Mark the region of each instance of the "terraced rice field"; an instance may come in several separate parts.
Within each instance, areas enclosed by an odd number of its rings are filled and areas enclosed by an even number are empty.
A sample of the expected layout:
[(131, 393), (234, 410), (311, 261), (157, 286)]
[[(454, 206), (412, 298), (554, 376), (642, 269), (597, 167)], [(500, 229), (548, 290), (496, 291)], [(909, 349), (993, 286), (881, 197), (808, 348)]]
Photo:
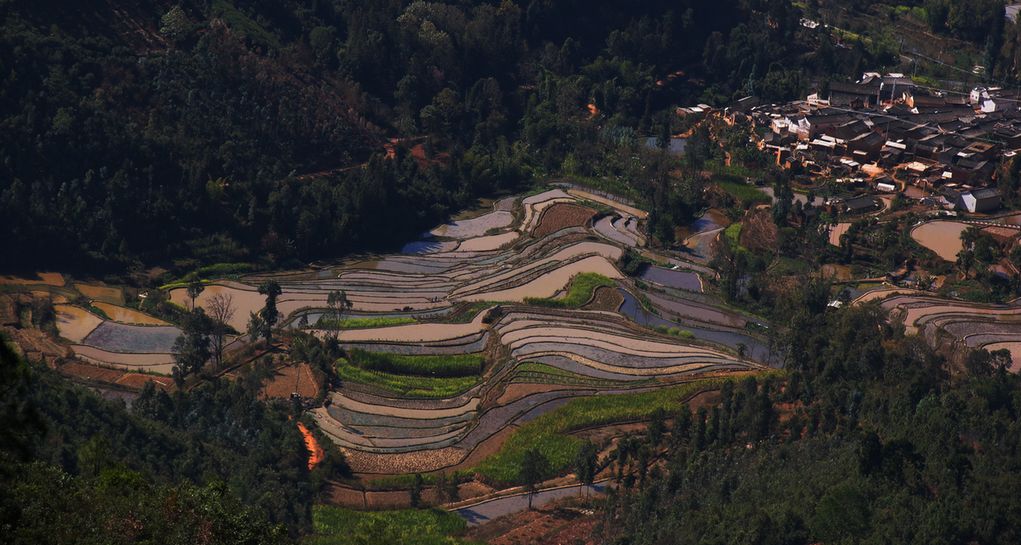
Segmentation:
[[(639, 416), (649, 407), (631, 409), (616, 405), (667, 400), (653, 393), (713, 377), (765, 371), (756, 337), (744, 329), (750, 319), (714, 305), (697, 272), (651, 267), (642, 274), (643, 291), (616, 266), (626, 250), (633, 248), (661, 263), (672, 260), (645, 247), (645, 212), (586, 192), (554, 190), (495, 202), (491, 212), (441, 225), (397, 254), (366, 256), (335, 266), (211, 281), (194, 302), (203, 308), (216, 294), (230, 294), (236, 311), (231, 326), (243, 332), (250, 314), (265, 304), (256, 287), (271, 277), (283, 287), (277, 304), (285, 327), (298, 327), (298, 316), (305, 316), (314, 335), (336, 335), (348, 355), (336, 367), (341, 383), (312, 415), (323, 432), (346, 452), (353, 469), (360, 474), (390, 475), (478, 466), (531, 422), (553, 419), (576, 400), (599, 399), (600, 422)], [(177, 329), (113, 303), (108, 292), (99, 308), (111, 321), (70, 305), (60, 305), (60, 331), (81, 359), (126, 370), (169, 373)], [(327, 312), (328, 294), (343, 289), (352, 306), (331, 331), (314, 326)], [(663, 334), (651, 328), (662, 323), (638, 317), (633, 292), (653, 305), (655, 319), (692, 334)], [(169, 289), (170, 301), (186, 309), (193, 305), (184, 288)], [(289, 393), (291, 382), (307, 378), (299, 373), (273, 382), (280, 395)], [(596, 210), (585, 202), (608, 206), (615, 211), (593, 222)]]
[[(698, 273), (652, 267), (643, 280), (664, 290), (701, 297), (692, 302), (664, 292), (649, 293), (665, 315), (698, 321), (708, 342), (657, 333), (630, 320), (619, 307), (626, 298), (617, 292), (616, 284), (629, 285), (616, 266), (626, 248), (643, 248), (642, 211), (592, 195), (554, 189), (518, 199), (497, 201), (492, 212), (440, 226), (398, 255), (383, 255), (330, 268), (272, 275), (284, 289), (277, 305), (293, 325), (298, 312), (322, 316), (329, 291), (343, 289), (353, 305), (348, 317), (397, 319), (394, 325), (333, 330), (353, 361), (337, 363), (343, 384), (327, 396), (329, 404), (312, 412), (322, 431), (346, 452), (354, 471), (363, 474), (394, 474), (431, 471), (477, 463), (498, 449), (515, 428), (565, 407), (572, 399), (653, 391), (705, 377), (765, 370), (761, 363), (737, 355), (736, 345), (754, 338), (743, 331), (746, 319), (715, 307), (704, 297)], [(241, 317), (263, 305), (255, 287), (269, 276), (260, 275), (234, 282), (213, 282), (198, 299), (200, 305), (215, 293), (232, 293)], [(595, 212), (581, 200), (606, 204), (618, 212), (591, 223)], [(482, 355), (481, 364), (450, 373), (453, 363), (473, 355)], [(571, 287), (574, 278), (600, 278), (581, 294)], [(172, 290), (171, 299), (186, 308), (190, 303), (182, 289)], [(463, 321), (443, 320), (450, 313), (469, 317)], [(597, 310), (579, 309), (590, 301)], [(569, 305), (544, 304), (571, 299)]]
[(169, 325), (167, 322), (130, 308), (103, 302), (96, 302), (92, 304), (104, 313), (113, 321), (125, 324), (134, 325), (145, 325), (164, 326)]
[(61, 273), (51, 272), (43, 272), (30, 276), (20, 276), (6, 275), (0, 276), (0, 285), (19, 286), (52, 286), (57, 287), (65, 285), (65, 279)]
[(81, 293), (92, 300), (105, 302), (118, 305), (124, 305), (124, 295), (122, 289), (115, 287), (93, 284), (75, 283), (74, 288)]
[(914, 228), (911, 232), (911, 237), (920, 244), (936, 253), (941, 258), (947, 261), (956, 261), (957, 254), (964, 248), (959, 236), (969, 227), (966, 223), (947, 221), (933, 221), (924, 223)]
[(172, 348), (175, 340), (181, 334), (179, 329), (153, 317), (121, 306), (98, 302), (93, 305), (112, 319), (108, 320), (80, 307), (66, 304), (54, 305), (57, 316), (58, 336), (72, 343), (70, 349), (77, 359), (99, 366), (169, 375), (173, 368)]
[(846, 222), (844, 223), (838, 223), (831, 228), (828, 235), (829, 244), (839, 247), (840, 245), (840, 238), (851, 228), (851, 223)]
[(697, 273), (685, 270), (677, 270), (654, 266), (648, 266), (642, 272), (640, 278), (647, 281), (667, 287), (695, 292), (703, 292), (702, 283)]
[(533, 237), (542, 237), (570, 227), (584, 227), (596, 212), (590, 208), (572, 203), (557, 203), (544, 210), (537, 226), (532, 232)]
[(956, 345), (958, 354), (964, 354), (966, 350), (984, 348), (988, 350), (1007, 349), (1016, 356), (1011, 370), (1017, 372), (1021, 367), (1021, 313), (1021, 304), (1017, 301), (1004, 305), (983, 304), (944, 299), (922, 292), (908, 290), (878, 289), (862, 295), (855, 303), (876, 301), (889, 312), (891, 320), (903, 323), (907, 333), (923, 335), (930, 343), (936, 344), (948, 338)]
[(66, 304), (59, 304), (54, 306), (56, 314), (56, 323), (58, 330), (60, 336), (70, 341), (80, 343), (97, 327), (104, 321), (102, 318), (80, 307)]

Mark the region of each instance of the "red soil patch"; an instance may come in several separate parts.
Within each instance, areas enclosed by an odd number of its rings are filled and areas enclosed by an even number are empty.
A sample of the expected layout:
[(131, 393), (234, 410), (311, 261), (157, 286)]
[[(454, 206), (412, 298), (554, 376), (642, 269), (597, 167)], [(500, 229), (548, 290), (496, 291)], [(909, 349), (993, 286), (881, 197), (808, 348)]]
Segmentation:
[(595, 213), (591, 208), (571, 203), (556, 203), (544, 210), (540, 218), (537, 226), (533, 231), (534, 237), (542, 237), (566, 228), (584, 226)]
[[(400, 491), (366, 491), (365, 496), (366, 504), (369, 509), (394, 509), (405, 508), (410, 505), (410, 495), (408, 491), (398, 490)], [(422, 500), (427, 503), (429, 500), (427, 491), (423, 491)]]
[(493, 545), (517, 545), (521, 544), (548, 545), (589, 545), (602, 541), (603, 536), (596, 536), (595, 531), (599, 518), (592, 509), (585, 507), (578, 499), (572, 498), (532, 511), (523, 511), (502, 517), (471, 529), (466, 536), (467, 540), (483, 542)]
[(315, 398), (318, 394), (318, 388), (308, 365), (304, 364), (294, 365), (278, 368), (272, 378), (267, 381), (263, 388), (262, 395), (264, 399), (276, 398), (281, 399), (289, 399), (292, 393), (296, 392), (303, 398)]
[(313, 468), (324, 459), (324, 451), (318, 443), (316, 439), (308, 429), (302, 422), (297, 422), (297, 426), (303, 437), (307, 449), (309, 453), (308, 468), (310, 470), (315, 469)]
[(110, 383), (116, 383), (128, 373), (122, 370), (111, 369), (75, 362), (67, 362), (56, 369), (62, 374), (74, 378), (91, 381)]
[(327, 499), (327, 503), (354, 509), (366, 509), (364, 492), (346, 485), (332, 481), (327, 484), (325, 496)]

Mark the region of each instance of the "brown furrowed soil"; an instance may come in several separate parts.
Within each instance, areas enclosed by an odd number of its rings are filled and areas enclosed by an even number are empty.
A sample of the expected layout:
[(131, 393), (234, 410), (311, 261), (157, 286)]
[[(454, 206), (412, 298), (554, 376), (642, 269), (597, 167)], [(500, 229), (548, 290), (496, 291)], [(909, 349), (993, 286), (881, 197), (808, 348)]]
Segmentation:
[(544, 211), (537, 226), (532, 233), (535, 237), (543, 237), (565, 228), (585, 226), (595, 213), (592, 209), (581, 205), (566, 203), (556, 203)]
[(266, 382), (262, 391), (262, 398), (267, 399), (288, 399), (295, 391), (303, 398), (315, 398), (318, 394), (318, 388), (312, 376), (310, 367), (305, 363), (297, 365), (290, 365), (276, 369), (273, 377)]
[(616, 312), (624, 301), (624, 297), (620, 293), (618, 289), (614, 287), (601, 286), (597, 289), (594, 296), (591, 301), (581, 308), (585, 310), (596, 310)]

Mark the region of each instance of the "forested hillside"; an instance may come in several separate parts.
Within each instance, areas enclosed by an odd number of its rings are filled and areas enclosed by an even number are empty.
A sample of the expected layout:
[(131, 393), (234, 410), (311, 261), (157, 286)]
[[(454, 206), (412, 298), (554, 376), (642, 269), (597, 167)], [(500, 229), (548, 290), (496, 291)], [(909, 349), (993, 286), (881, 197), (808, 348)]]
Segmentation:
[(187, 393), (168, 394), (149, 385), (130, 409), (68, 382), (49, 370), (25, 365), (0, 338), (0, 422), (0, 482), (5, 493), (0, 498), (0, 524), (4, 529), (5, 543), (135, 543), (139, 542), (194, 543), (207, 539), (216, 543), (279, 543), (311, 529), (311, 507), (325, 478), (341, 476), (348, 470), (337, 451), (327, 451), (327, 460), (309, 472), (307, 452), (287, 404), (266, 404), (255, 397), (260, 387), (259, 381), (212, 382)]
[(1005, 370), (1002, 355), (977, 350), (969, 359), (965, 375), (957, 374), (918, 337), (904, 337), (902, 328), (887, 326), (881, 308), (870, 306), (825, 311), (825, 287), (808, 286), (792, 303), (785, 344), (790, 349), (790, 373), (784, 381), (746, 382), (737, 388), (724, 390), (720, 406), (700, 410), (693, 419), (677, 417), (671, 431), (670, 449), (663, 473), (641, 482), (612, 499), (604, 524), (618, 544), (691, 543), (805, 544), (810, 543), (1017, 543), (1021, 504), (1011, 491), (1019, 484), (1021, 378)]
[[(810, 73), (860, 65), (867, 51), (829, 51), (816, 62), (816, 38), (799, 36), (798, 11), (784, 1), (591, 2), (535, 0), (528, 2), (271, 2), (241, 1), (129, 2), (90, 0), (68, 8), (45, 2), (5, 1), (0, 42), (0, 114), (4, 131), (0, 131), (0, 227), (6, 235), (5, 261), (11, 268), (70, 267), (85, 270), (122, 270), (132, 266), (304, 260), (391, 245), (482, 195), (525, 185), (535, 176), (562, 175), (625, 179), (642, 189), (647, 168), (627, 162), (638, 133), (656, 133), (666, 107), (687, 101), (727, 102), (750, 92), (783, 99), (801, 91)], [(390, 138), (402, 139), (386, 160)], [(421, 143), (414, 161), (408, 148)]]

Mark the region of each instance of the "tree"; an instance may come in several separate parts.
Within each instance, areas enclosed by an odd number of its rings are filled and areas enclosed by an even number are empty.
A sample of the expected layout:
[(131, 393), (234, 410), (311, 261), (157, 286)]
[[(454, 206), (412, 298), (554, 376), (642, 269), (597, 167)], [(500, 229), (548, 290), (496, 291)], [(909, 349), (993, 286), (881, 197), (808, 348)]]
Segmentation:
[(193, 311), (195, 308), (195, 302), (197, 298), (204, 290), (204, 286), (201, 282), (196, 280), (189, 283), (186, 289), (187, 293), (191, 300), (191, 307)]
[(538, 485), (542, 482), (543, 478), (550, 472), (549, 461), (539, 450), (532, 448), (525, 452), (519, 472), (519, 480), (524, 483), (528, 494), (528, 509), (531, 510), (533, 498), (538, 489)]
[(341, 319), (342, 313), (348, 310), (353, 306), (349, 299), (348, 299), (344, 290), (334, 290), (329, 293), (327, 299), (327, 303), (331, 310), (335, 321), (337, 322), (339, 329), (339, 324)]
[(648, 435), (650, 446), (657, 447), (661, 444), (666, 427), (665, 423), (666, 417), (666, 411), (661, 408), (657, 408), (650, 416), (650, 423), (648, 429)]
[(206, 307), (208, 314), (212, 321), (212, 336), (214, 361), (218, 367), (222, 365), (224, 344), (226, 336), (230, 329), (229, 322), (233, 318), (235, 310), (232, 304), (232, 297), (230, 294), (218, 293), (211, 298), (207, 303)]
[(247, 332), (252, 341), (253, 342), (257, 341), (263, 334), (265, 327), (264, 321), (262, 319), (256, 312), (250, 312), (250, 315), (247, 328)]
[(416, 473), (410, 491), (410, 502), (412, 507), (417, 508), (421, 506), (421, 498), (423, 486), (423, 479), (421, 474)]
[(268, 344), (272, 342), (272, 330), (279, 318), (279, 312), (276, 305), (277, 297), (282, 293), (282, 289), (276, 281), (270, 280), (260, 285), (257, 292), (266, 296), (265, 306), (259, 312), (259, 317), (262, 322), (262, 335)]
[(436, 476), (435, 487), (437, 494), (441, 501), (449, 503), (459, 500), (459, 491), (457, 478), (453, 476), (448, 476), (445, 472), (441, 472)]
[(192, 24), (182, 8), (178, 5), (173, 7), (160, 18), (161, 25), (159, 29), (160, 33), (175, 41), (181, 40), (187, 37), (192, 28)]
[(173, 358), (182, 378), (189, 374), (197, 373), (211, 357), (210, 344), (210, 334), (212, 330), (211, 321), (200, 307), (185, 316), (181, 326), (182, 334), (176, 339), (172, 349)]
[(579, 482), (579, 486), (583, 486), (590, 487), (593, 483), (597, 472), (598, 452), (598, 447), (590, 441), (586, 441), (577, 452), (574, 463), (576, 476)]

